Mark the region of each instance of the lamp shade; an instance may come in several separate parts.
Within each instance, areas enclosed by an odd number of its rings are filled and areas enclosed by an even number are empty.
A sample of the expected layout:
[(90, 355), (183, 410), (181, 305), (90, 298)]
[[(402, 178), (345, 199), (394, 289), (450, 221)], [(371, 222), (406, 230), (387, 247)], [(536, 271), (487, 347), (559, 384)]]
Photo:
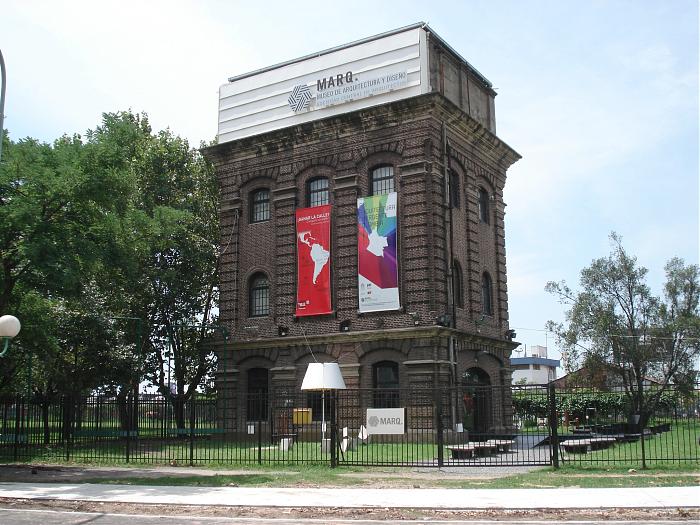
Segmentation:
[(305, 374), (302, 384), (301, 390), (324, 390), (347, 389), (341, 373), (338, 363), (310, 363)]
[(15, 317), (11, 315), (3, 315), (0, 319), (0, 337), (6, 337), (13, 338), (19, 333), (21, 326), (20, 321)]

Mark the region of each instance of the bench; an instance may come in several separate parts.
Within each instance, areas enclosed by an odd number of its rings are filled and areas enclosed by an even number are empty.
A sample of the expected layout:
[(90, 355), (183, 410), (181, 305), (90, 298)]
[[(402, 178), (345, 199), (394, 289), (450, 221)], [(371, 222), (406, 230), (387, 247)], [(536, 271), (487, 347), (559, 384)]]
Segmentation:
[(498, 452), (505, 452), (503, 453), (509, 452), (511, 447), (515, 445), (515, 440), (495, 439), (491, 439), (486, 442), (486, 444), (490, 445), (495, 447)]
[(605, 449), (614, 444), (616, 440), (615, 438), (590, 438), (586, 439), (580, 439), (568, 440), (561, 443), (561, 445), (567, 453), (586, 453), (590, 451)]
[(451, 453), (453, 459), (468, 459), (472, 458), (476, 455), (484, 456), (495, 452), (499, 448), (495, 444), (487, 442), (471, 442), (471, 443), (456, 445), (450, 445), (446, 447)]

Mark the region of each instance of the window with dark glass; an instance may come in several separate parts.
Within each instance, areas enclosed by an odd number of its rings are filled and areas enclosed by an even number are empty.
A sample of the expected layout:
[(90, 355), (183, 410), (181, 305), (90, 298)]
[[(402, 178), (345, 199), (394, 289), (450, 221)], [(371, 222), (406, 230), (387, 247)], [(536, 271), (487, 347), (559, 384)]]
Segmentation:
[(307, 197), (308, 206), (311, 207), (329, 204), (329, 180), (324, 177), (311, 179), (308, 184)]
[(251, 223), (266, 221), (270, 219), (270, 197), (269, 190), (265, 189), (261, 189), (254, 192), (251, 197), (251, 206), (250, 221)]
[(375, 408), (396, 408), (400, 406), (399, 385), (399, 376), (398, 363), (391, 361), (384, 361), (376, 363), (373, 367), (374, 407)]
[(371, 174), (371, 195), (381, 195), (394, 192), (394, 175), (392, 166), (383, 166), (374, 169)]
[(324, 396), (321, 392), (307, 392), (307, 408), (311, 408), (312, 412), (311, 416), (313, 421), (323, 421), (324, 411), (325, 409), (325, 420), (329, 422), (329, 418), (331, 407), (330, 393), (326, 391)]
[(254, 368), (247, 371), (247, 421), (262, 421), (267, 420), (268, 414), (268, 370), (264, 368)]
[(461, 267), (458, 261), (454, 261), (453, 266), (453, 286), (454, 302), (457, 307), (464, 308), (463, 278)]
[(478, 205), (478, 209), (480, 222), (488, 224), (490, 223), (490, 217), (489, 204), (490, 198), (488, 193), (484, 188), (479, 188)]
[(249, 316), (253, 317), (258, 316), (264, 316), (269, 315), (269, 282), (267, 278), (264, 274), (259, 273), (254, 275), (250, 280), (249, 295)]
[(460, 193), (461, 192), (460, 185), (460, 178), (458, 173), (454, 171), (450, 171), (450, 202), (452, 207), (459, 208), (461, 204)]
[(493, 304), (492, 287), (492, 283), (491, 276), (485, 271), (482, 276), (482, 311), (483, 315), (489, 316), (493, 316)]

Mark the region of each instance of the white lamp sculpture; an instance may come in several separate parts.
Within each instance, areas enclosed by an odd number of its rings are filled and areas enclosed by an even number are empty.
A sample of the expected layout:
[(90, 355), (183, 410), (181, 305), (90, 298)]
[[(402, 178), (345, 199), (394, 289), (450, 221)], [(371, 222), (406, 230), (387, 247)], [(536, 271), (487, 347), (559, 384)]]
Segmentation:
[(0, 337), (4, 342), (4, 348), (0, 353), (0, 357), (4, 357), (9, 347), (9, 341), (19, 334), (21, 327), (20, 321), (15, 317), (11, 315), (3, 315), (0, 319)]
[(338, 363), (310, 363), (305, 374), (300, 390), (321, 391), (322, 421), (322, 448), (325, 444), (325, 390), (334, 390), (347, 389), (341, 373)]

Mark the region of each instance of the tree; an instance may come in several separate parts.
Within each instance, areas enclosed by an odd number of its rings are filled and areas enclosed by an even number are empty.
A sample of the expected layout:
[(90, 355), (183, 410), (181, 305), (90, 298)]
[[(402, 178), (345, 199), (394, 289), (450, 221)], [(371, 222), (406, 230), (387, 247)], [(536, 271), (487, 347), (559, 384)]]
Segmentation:
[(581, 271), (580, 283), (581, 291), (574, 291), (563, 282), (550, 282), (545, 286), (547, 291), (557, 296), (568, 308), (565, 323), (548, 322), (548, 328), (554, 332), (566, 358), (567, 369), (581, 365), (592, 370), (602, 370), (621, 385), (630, 402), (629, 406), (632, 413), (640, 416), (639, 424), (644, 426), (670, 385), (688, 385), (694, 383), (697, 373), (693, 367), (700, 353), (699, 269), (697, 265), (687, 265), (680, 259), (674, 258), (666, 266), (666, 281), (663, 297), (654, 297), (646, 283), (647, 270), (639, 266), (635, 257), (629, 255), (623, 247), (620, 237), (613, 233), (611, 237), (612, 251), (608, 257), (597, 259)]
[[(54, 374), (48, 384), (57, 385), (59, 371), (47, 368), (30, 376), (29, 362), (39, 369), (42, 363), (52, 362), (49, 353), (60, 353), (57, 317), (61, 304), (87, 298), (86, 290), (93, 278), (109, 261), (112, 234), (110, 226), (123, 210), (118, 196), (130, 194), (130, 180), (117, 170), (93, 167), (81, 136), (75, 135), (62, 137), (50, 145), (29, 138), (15, 142), (8, 139), (0, 171), (0, 313), (12, 313), (22, 320), (23, 329), (13, 344), (13, 351), (4, 358), (0, 380), (0, 388), (7, 393), (24, 393), (28, 391), (29, 380)], [(73, 374), (69, 379), (72, 384), (81, 383)]]
[[(114, 234), (117, 240), (111, 279), (112, 288), (120, 292), (111, 305), (111, 311), (143, 319), (142, 376), (153, 384), (173, 405), (178, 429), (185, 426), (184, 406), (212, 370), (215, 359), (209, 343), (213, 331), (206, 326), (215, 322), (218, 275), (218, 189), (212, 167), (187, 142), (166, 130), (153, 135), (146, 116), (127, 113), (104, 114), (102, 125), (88, 135), (90, 143), (98, 152), (95, 160), (125, 159), (134, 184), (124, 215)], [(125, 391), (115, 385), (117, 392)]]

